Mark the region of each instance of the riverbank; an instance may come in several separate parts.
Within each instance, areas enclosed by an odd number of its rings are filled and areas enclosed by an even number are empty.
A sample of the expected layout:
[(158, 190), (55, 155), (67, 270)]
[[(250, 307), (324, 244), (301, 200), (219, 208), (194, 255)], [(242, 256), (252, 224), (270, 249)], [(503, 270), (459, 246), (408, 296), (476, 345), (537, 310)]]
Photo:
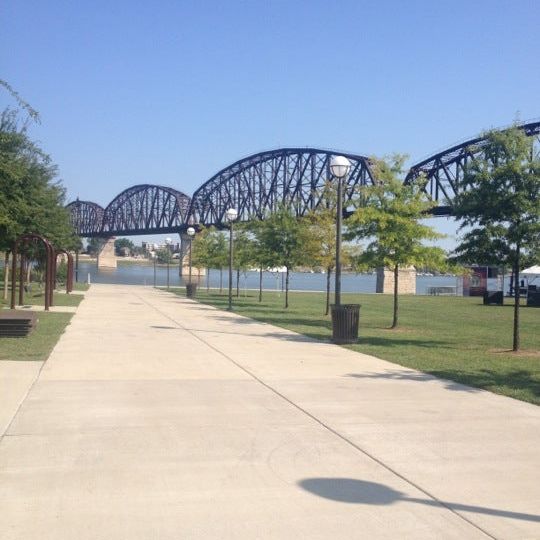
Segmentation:
[[(521, 312), (522, 353), (515, 354), (509, 351), (512, 341), (512, 306), (483, 306), (481, 298), (414, 296), (400, 296), (400, 327), (396, 330), (389, 330), (392, 314), (392, 299), (390, 295), (344, 294), (342, 302), (361, 304), (359, 342), (349, 348), (436, 376), (540, 405), (540, 309), (524, 307)], [(283, 309), (283, 295), (265, 292), (262, 304), (257, 301), (257, 294), (252, 292), (233, 299), (235, 312), (253, 319), (283, 327), (316, 339), (327, 341), (331, 338), (331, 319), (324, 316), (324, 294), (308, 292), (290, 294), (290, 309)], [(204, 289), (197, 292), (197, 301), (223, 309), (227, 307), (227, 296), (212, 292), (208, 295)], [(184, 289), (174, 289), (175, 294), (185, 295)]]

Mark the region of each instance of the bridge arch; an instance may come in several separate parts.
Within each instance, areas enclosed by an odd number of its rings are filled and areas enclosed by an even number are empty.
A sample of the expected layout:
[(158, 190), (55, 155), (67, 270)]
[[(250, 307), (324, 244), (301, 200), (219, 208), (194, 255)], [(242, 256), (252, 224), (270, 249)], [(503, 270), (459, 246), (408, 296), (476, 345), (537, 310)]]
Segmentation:
[(178, 232), (188, 223), (188, 212), (191, 200), (189, 196), (175, 189), (158, 185), (142, 184), (133, 186), (125, 190), (115, 197), (104, 210), (102, 235), (156, 234)]
[(103, 224), (104, 208), (96, 203), (89, 201), (82, 201), (77, 198), (77, 199), (66, 206), (70, 213), (70, 221), (78, 236), (86, 237), (97, 236), (101, 233)]
[[(238, 209), (239, 221), (247, 221), (253, 219), (263, 219), (266, 214), (276, 209), (279, 203), (288, 203), (299, 217), (320, 204), (320, 194), (327, 180), (331, 178), (329, 166), (331, 156), (337, 152), (313, 148), (285, 148), (259, 153), (244, 158), (221, 170), (196, 190), (191, 201), (190, 216), (194, 222), (208, 225), (222, 226), (225, 222), (225, 211), (231, 207)], [(368, 158), (354, 154), (338, 152), (350, 160), (352, 166), (344, 192), (345, 202), (350, 200), (359, 186), (373, 184), (373, 177)]]
[[(484, 149), (487, 142), (485, 137), (477, 137), (458, 144), (431, 156), (413, 165), (406, 176), (405, 183), (408, 183), (422, 175), (425, 177), (425, 191), (433, 200), (439, 203), (438, 207), (433, 210), (435, 215), (450, 215), (452, 211), (452, 202), (457, 192), (467, 166), (472, 161), (483, 155)], [(519, 125), (518, 128), (523, 130), (530, 137), (540, 138), (540, 120)]]

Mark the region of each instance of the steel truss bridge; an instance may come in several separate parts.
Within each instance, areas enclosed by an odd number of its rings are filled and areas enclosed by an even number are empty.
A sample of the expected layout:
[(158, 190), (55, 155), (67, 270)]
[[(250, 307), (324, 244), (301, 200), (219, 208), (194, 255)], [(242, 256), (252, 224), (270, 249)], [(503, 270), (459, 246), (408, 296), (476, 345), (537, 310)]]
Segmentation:
[[(118, 235), (132, 235), (182, 233), (191, 225), (224, 227), (226, 209), (233, 207), (239, 211), (238, 221), (262, 220), (280, 205), (285, 203), (299, 218), (321, 204), (323, 188), (331, 178), (329, 165), (331, 156), (337, 154), (347, 156), (352, 166), (344, 188), (344, 208), (353, 204), (363, 187), (376, 183), (369, 158), (361, 155), (311, 148), (284, 148), (251, 155), (224, 168), (199, 187), (191, 197), (173, 188), (158, 185), (144, 184), (131, 187), (119, 194), (105, 208), (93, 202), (76, 200), (67, 205), (77, 234), (83, 237), (110, 237)], [(466, 141), (431, 156), (412, 166), (406, 176), (405, 184), (422, 176), (425, 191), (438, 204), (433, 215), (447, 216), (452, 214), (452, 202), (468, 164), (483, 154), (486, 141), (482, 136)], [(520, 125), (527, 135), (535, 138), (535, 142), (540, 143), (540, 121)]]

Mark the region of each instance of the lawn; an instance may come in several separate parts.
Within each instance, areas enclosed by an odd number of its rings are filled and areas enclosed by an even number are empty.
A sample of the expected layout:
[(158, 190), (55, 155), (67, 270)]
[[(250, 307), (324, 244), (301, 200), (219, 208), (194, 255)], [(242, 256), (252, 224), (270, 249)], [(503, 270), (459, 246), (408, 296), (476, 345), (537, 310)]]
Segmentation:
[[(344, 294), (342, 303), (361, 303), (359, 343), (346, 347), (434, 375), (540, 405), (540, 309), (524, 307), (521, 311), (521, 335), (523, 352), (516, 354), (510, 352), (512, 341), (512, 306), (483, 306), (480, 298), (428, 296), (400, 296), (400, 327), (396, 330), (389, 330), (392, 314), (392, 296), (369, 294), (358, 295)], [(331, 335), (331, 320), (323, 315), (324, 295), (320, 293), (291, 293), (289, 310), (283, 309), (283, 296), (273, 292), (265, 292), (262, 304), (258, 302), (256, 292), (250, 291), (247, 297), (234, 298), (234, 311), (245, 316), (289, 329), (320, 340), (329, 340)], [(198, 301), (222, 308), (227, 307), (227, 296), (212, 292), (208, 294), (203, 290), (198, 291)], [(175, 289), (175, 293), (185, 295), (184, 289)]]
[(42, 361), (46, 360), (72, 318), (73, 314), (67, 313), (41, 312), (37, 314), (39, 321), (36, 327), (29, 336), (21, 338), (0, 338), (0, 360), (35, 361)]
[[(28, 337), (20, 338), (0, 338), (0, 360), (43, 361), (47, 359), (50, 353), (72, 318), (73, 313), (38, 312), (39, 321), (37, 326)], [(54, 293), (54, 305), (61, 306), (78, 306), (84, 296), (80, 294), (68, 295), (64, 293)], [(31, 292), (26, 294), (24, 300), (26, 305), (44, 305), (44, 290), (33, 284)], [(74, 283), (74, 291), (84, 291), (88, 289), (88, 285), (83, 283)], [(0, 308), (9, 306), (10, 295), (6, 302), (0, 298)], [(3, 290), (3, 283), (0, 281), (0, 289)]]
[[(80, 294), (65, 294), (65, 287), (59, 288), (58, 289), (59, 292), (55, 292), (53, 302), (55, 306), (78, 306), (83, 298), (84, 296)], [(24, 294), (24, 305), (44, 305), (44, 287), (40, 287), (37, 283), (32, 283), (30, 292)], [(9, 288), (7, 301), (0, 297), (0, 307), (7, 306), (9, 307), (11, 299), (11, 287)], [(74, 283), (74, 291), (84, 291), (88, 289), (88, 285), (84, 283)], [(0, 281), (0, 290), (3, 290), (3, 283)], [(18, 290), (17, 288), (16, 302), (18, 303)]]

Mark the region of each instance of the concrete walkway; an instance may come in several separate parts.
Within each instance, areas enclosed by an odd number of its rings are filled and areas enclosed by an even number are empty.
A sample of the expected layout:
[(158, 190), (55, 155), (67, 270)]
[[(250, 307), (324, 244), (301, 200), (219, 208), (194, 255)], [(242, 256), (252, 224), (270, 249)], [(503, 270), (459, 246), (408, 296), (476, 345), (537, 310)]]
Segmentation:
[(5, 540), (56, 540), (323, 539), (540, 539), (540, 408), (431, 377), (332, 345), (315, 342), (293, 333), (148, 288), (124, 286), (92, 285), (71, 323), (39, 375), (0, 443), (0, 539)]

